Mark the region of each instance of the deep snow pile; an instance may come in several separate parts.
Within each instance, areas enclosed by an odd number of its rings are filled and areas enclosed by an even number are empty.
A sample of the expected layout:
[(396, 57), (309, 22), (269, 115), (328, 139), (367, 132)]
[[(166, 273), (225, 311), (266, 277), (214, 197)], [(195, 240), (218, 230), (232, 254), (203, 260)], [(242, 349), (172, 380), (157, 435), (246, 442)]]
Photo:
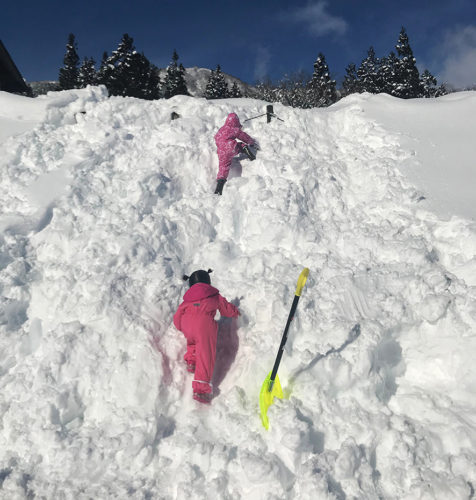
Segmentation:
[[(213, 135), (231, 110), (243, 119), (263, 113), (263, 102), (243, 99), (212, 102), (183, 96), (154, 102), (106, 97), (101, 87), (44, 96), (44, 119), (31, 131), (6, 139), (0, 146), (0, 498), (234, 498), (422, 498), (461, 499), (473, 496), (476, 483), (476, 365), (476, 224), (456, 216), (444, 221), (428, 210), (421, 188), (414, 188), (400, 172), (416, 155), (365, 111), (367, 105), (390, 115), (399, 103), (384, 96), (353, 96), (330, 108), (305, 111), (275, 106), (275, 111), (285, 122), (247, 121), (245, 130), (261, 143), (257, 161), (236, 160), (222, 198), (212, 194), (217, 166)], [(218, 356), (214, 377), (216, 397), (207, 408), (191, 400), (191, 377), (183, 366), (184, 340), (172, 325), (172, 316), (185, 290), (181, 275), (207, 266), (213, 268), (212, 283), (243, 312), (238, 321), (220, 320)], [(259, 419), (258, 393), (276, 354), (300, 270), (307, 265), (311, 272), (299, 306), (279, 373), (287, 398), (270, 407), (270, 432), (265, 431)], [(466, 93), (465, 104), (476, 112), (475, 93)], [(31, 102), (25, 99), (17, 107), (27, 114)], [(1, 103), (12, 103), (10, 95), (0, 93)], [(443, 98), (431, 102), (436, 107), (448, 102)], [(4, 111), (2, 124), (14, 119)], [(172, 110), (181, 118), (170, 121)]]

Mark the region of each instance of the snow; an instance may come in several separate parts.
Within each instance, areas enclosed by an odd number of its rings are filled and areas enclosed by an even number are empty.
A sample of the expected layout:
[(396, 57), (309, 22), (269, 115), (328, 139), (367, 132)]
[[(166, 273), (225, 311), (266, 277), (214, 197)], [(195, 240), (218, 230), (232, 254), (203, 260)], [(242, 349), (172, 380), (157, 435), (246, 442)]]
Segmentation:
[(476, 150), (473, 137), (476, 120), (474, 113), (476, 98), (476, 92), (459, 92), (439, 98), (436, 102), (428, 99), (404, 100), (396, 101), (389, 96), (382, 94), (371, 99), (366, 103), (364, 112), (400, 137), (400, 144), (413, 153), (413, 161), (408, 161), (400, 167), (406, 176), (425, 193), (430, 193), (428, 204), (432, 211), (436, 212), (442, 217), (450, 218), (454, 214), (476, 220), (476, 208), (474, 202), (474, 188), (476, 184), (476, 171), (474, 158)]
[[(107, 96), (104, 88), (89, 88), (27, 99), (0, 92), (0, 308), (0, 498), (152, 498), (341, 499), (345, 498), (464, 499), (473, 497), (476, 480), (476, 367), (476, 228), (472, 195), (475, 186), (469, 137), (476, 106), (474, 91), (427, 101), (402, 101), (387, 96), (353, 95), (326, 109), (298, 110), (275, 104), (275, 112), (285, 122), (263, 118), (246, 122), (245, 130), (261, 144), (256, 161), (236, 160), (222, 197), (212, 195), (218, 162), (212, 137), (231, 110), (243, 119), (263, 113), (265, 103), (250, 99), (207, 100), (181, 96), (153, 102)], [(221, 319), (214, 380), (216, 397), (207, 408), (191, 399), (191, 377), (183, 366), (184, 338), (173, 328), (172, 317), (186, 289), (181, 274), (213, 267), (212, 284), (242, 311), (239, 320)], [(301, 268), (310, 268), (279, 371), (286, 398), (269, 407), (270, 431), (259, 422), (258, 392), (274, 361)]]
[(46, 100), (42, 100), (38, 99), (34, 101), (27, 97), (1, 92), (0, 95), (1, 102), (0, 111), (0, 141), (3, 142), (6, 138), (23, 133), (31, 129), (43, 119), (45, 112)]

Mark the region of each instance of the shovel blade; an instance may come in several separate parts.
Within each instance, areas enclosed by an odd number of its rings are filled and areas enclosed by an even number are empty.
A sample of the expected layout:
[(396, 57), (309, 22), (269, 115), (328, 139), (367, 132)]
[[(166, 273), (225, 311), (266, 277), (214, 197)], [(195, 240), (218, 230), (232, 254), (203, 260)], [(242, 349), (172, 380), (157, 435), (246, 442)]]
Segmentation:
[(270, 372), (263, 383), (260, 393), (260, 407), (261, 419), (264, 427), (268, 430), (269, 428), (269, 421), (267, 415), (268, 408), (272, 405), (275, 397), (283, 400), (283, 393), (279, 378), (277, 374), (275, 379), (274, 384), (271, 391), (269, 390), (270, 382), (271, 372)]

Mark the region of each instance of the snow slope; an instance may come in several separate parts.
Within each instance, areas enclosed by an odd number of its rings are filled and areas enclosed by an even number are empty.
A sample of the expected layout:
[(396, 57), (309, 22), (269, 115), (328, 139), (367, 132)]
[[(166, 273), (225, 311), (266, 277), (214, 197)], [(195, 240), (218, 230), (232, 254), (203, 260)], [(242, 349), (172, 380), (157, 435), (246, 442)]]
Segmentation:
[(33, 100), (27, 97), (11, 94), (4, 92), (0, 92), (0, 142), (11, 136), (17, 135), (32, 129), (44, 118), (47, 101), (43, 98)]
[(476, 186), (476, 178), (474, 132), (476, 121), (474, 114), (476, 96), (474, 91), (450, 94), (435, 101), (427, 99), (409, 100), (396, 100), (384, 94), (365, 102), (364, 111), (370, 118), (375, 119), (387, 129), (398, 135), (401, 145), (413, 153), (413, 161), (401, 166), (404, 174), (427, 194), (429, 207), (443, 217), (448, 218), (456, 214), (476, 221), (476, 207), (474, 201), (474, 190)]
[[(413, 498), (472, 499), (476, 482), (476, 367), (476, 224), (466, 217), (443, 217), (429, 210), (430, 189), (423, 194), (403, 173), (418, 158), (425, 172), (425, 144), (409, 148), (402, 138), (406, 130), (390, 130), (383, 122), (395, 113), (404, 116), (400, 101), (383, 96), (352, 96), (327, 109), (298, 110), (275, 105), (275, 113), (286, 121), (248, 121), (244, 129), (261, 143), (256, 162), (237, 158), (222, 198), (212, 194), (217, 166), (213, 135), (231, 110), (243, 119), (262, 113), (266, 103), (248, 99), (209, 101), (188, 96), (152, 102), (126, 98), (107, 98), (102, 87), (46, 95), (45, 117), (30, 131), (3, 140), (0, 151), (0, 497), (8, 499), (211, 498), (276, 499)], [(191, 400), (191, 377), (183, 367), (184, 339), (172, 326), (172, 316), (186, 288), (180, 278), (184, 272), (213, 267), (212, 283), (243, 312), (238, 320), (220, 319), (219, 345), (214, 378), (216, 396), (209, 408)], [(269, 408), (270, 430), (265, 432), (259, 419), (258, 393), (276, 354), (300, 270), (306, 266), (311, 272), (294, 320), (279, 373), (287, 398)], [(439, 100), (428, 101), (428, 135), (435, 131), (430, 121)], [(466, 108), (476, 111), (475, 93), (461, 95)], [(12, 96), (0, 92), (0, 105), (16, 106)], [(414, 114), (419, 100), (405, 105)], [(170, 121), (171, 111), (179, 113), (180, 119)], [(463, 109), (446, 101), (456, 114)]]

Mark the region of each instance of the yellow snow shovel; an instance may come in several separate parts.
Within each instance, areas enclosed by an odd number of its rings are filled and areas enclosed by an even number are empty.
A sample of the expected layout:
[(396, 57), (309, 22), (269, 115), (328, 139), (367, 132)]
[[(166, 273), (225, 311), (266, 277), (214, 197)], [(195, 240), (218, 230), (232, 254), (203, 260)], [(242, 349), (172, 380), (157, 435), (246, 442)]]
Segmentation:
[(287, 336), (290, 324), (295, 314), (301, 293), (309, 274), (309, 269), (304, 267), (298, 279), (296, 290), (292, 306), (287, 321), (273, 369), (267, 376), (261, 388), (260, 395), (260, 410), (262, 423), (266, 429), (269, 429), (269, 423), (267, 415), (268, 408), (271, 406), (275, 397), (282, 399), (283, 397), (283, 393), (277, 372), (284, 350), (285, 345), (287, 340)]

